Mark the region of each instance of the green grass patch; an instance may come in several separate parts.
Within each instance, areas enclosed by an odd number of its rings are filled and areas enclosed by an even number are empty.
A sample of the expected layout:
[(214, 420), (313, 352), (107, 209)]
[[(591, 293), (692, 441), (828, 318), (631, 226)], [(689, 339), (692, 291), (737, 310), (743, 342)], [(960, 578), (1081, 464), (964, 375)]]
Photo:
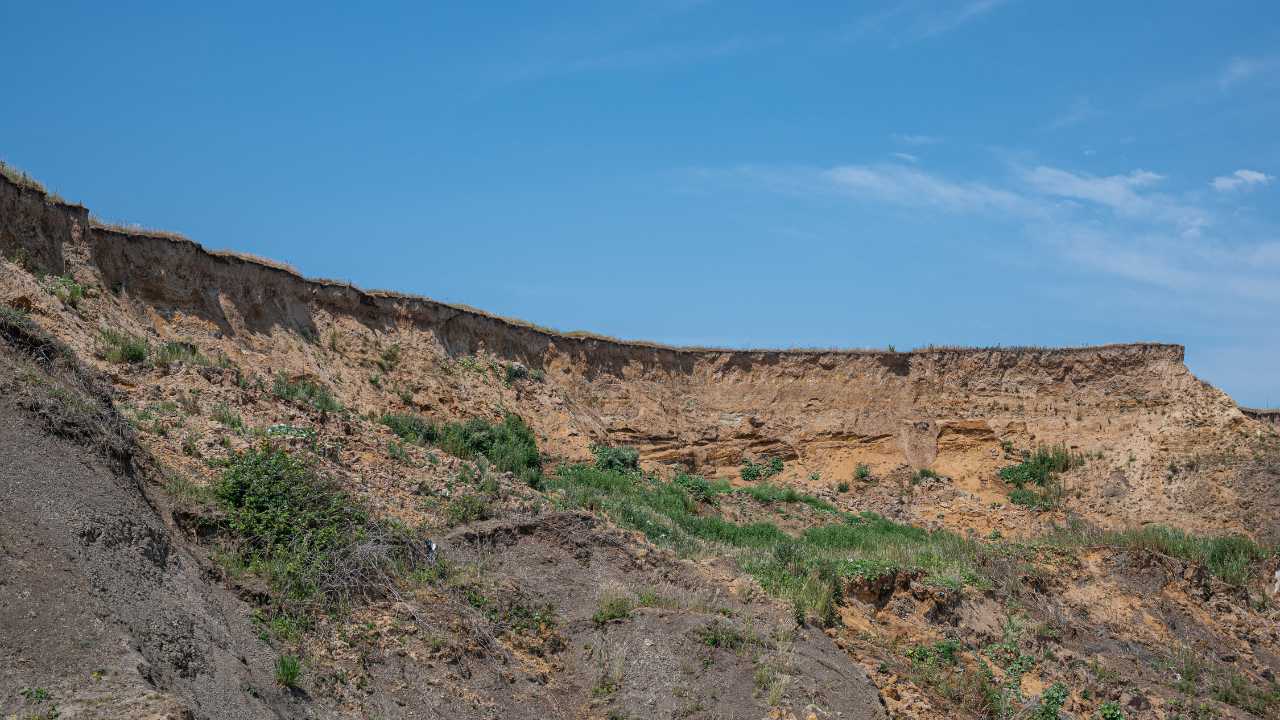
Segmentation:
[(793, 536), (769, 522), (734, 523), (712, 514), (700, 514), (687, 476), (667, 481), (639, 473), (623, 473), (580, 464), (560, 466), (547, 480), (547, 488), (562, 506), (604, 513), (623, 526), (641, 531), (654, 543), (674, 548), (687, 555), (729, 554), (770, 593), (790, 599), (800, 614), (831, 622), (844, 584), (850, 579), (876, 577), (899, 569), (923, 572), (928, 582), (951, 587), (980, 582), (981, 545), (947, 532), (930, 532), (892, 522), (874, 514), (850, 515), (831, 510), (833, 522)]
[(308, 464), (279, 449), (266, 446), (232, 455), (213, 493), (226, 512), (225, 525), (236, 541), (227, 550), (240, 567), (266, 577), (273, 589), (277, 610), (288, 615), (305, 615), (318, 611), (338, 611), (357, 601), (384, 597), (399, 576), (424, 564), (428, 556), (427, 543), (402, 525), (372, 519), (364, 507), (330, 480), (315, 473)]
[(192, 343), (183, 341), (169, 341), (162, 344), (155, 352), (154, 361), (157, 366), (167, 367), (180, 363), (195, 365), (210, 365), (209, 361)]
[(800, 492), (794, 488), (777, 486), (769, 483), (762, 483), (737, 490), (735, 492), (746, 495), (763, 504), (782, 503), (802, 503), (822, 512), (837, 513), (838, 509), (833, 505), (819, 498)]
[(464, 422), (433, 423), (417, 415), (405, 414), (385, 414), (381, 421), (405, 441), (422, 445), (432, 445), (463, 459), (485, 458), (500, 471), (510, 472), (534, 487), (540, 487), (542, 479), (542, 463), (532, 431), (519, 416), (508, 412), (500, 423), (491, 423), (479, 418), (473, 418)]
[(1057, 547), (1106, 546), (1156, 552), (1203, 565), (1213, 575), (1232, 585), (1240, 586), (1247, 582), (1255, 568), (1263, 561), (1280, 553), (1280, 548), (1263, 546), (1245, 537), (1237, 535), (1211, 536), (1194, 535), (1177, 529), (1156, 525), (1150, 525), (1138, 529), (1111, 531), (1093, 530), (1077, 526), (1057, 529), (1044, 538), (1043, 543)]
[(327, 413), (336, 413), (341, 411), (342, 407), (329, 390), (321, 384), (305, 378), (291, 379), (283, 372), (279, 372), (275, 377), (272, 389), (273, 394), (278, 398), (295, 404), (309, 406), (319, 411)]
[(296, 688), (301, 675), (302, 668), (300, 660), (296, 656), (288, 654), (280, 655), (275, 664), (275, 678), (278, 685), (287, 688)]
[(102, 356), (109, 362), (135, 365), (145, 363), (150, 353), (150, 348), (145, 339), (120, 331), (112, 329), (103, 329), (100, 334)]
[(768, 479), (781, 473), (784, 469), (784, 464), (781, 458), (775, 457), (766, 458), (765, 462), (759, 463), (753, 461), (748, 458), (743, 458), (739, 476), (745, 481), (752, 482)]
[(1055, 475), (1083, 465), (1085, 461), (1084, 455), (1072, 452), (1063, 445), (1048, 447), (1042, 447), (1024, 455), (1023, 463), (1003, 468), (999, 471), (1000, 478), (1017, 488), (1025, 488), (1029, 485), (1045, 487), (1053, 480)]

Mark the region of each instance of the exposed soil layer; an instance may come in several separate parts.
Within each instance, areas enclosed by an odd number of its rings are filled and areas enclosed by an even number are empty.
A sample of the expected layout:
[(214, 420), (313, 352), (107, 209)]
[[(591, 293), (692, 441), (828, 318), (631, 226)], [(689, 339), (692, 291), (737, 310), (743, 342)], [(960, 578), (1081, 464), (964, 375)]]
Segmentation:
[[(1280, 716), (1280, 577), (1274, 555), (1254, 564), (1243, 584), (1228, 585), (1193, 562), (1133, 547), (996, 545), (1002, 539), (1037, 539), (1058, 524), (1120, 529), (1158, 523), (1197, 533), (1239, 533), (1264, 542), (1280, 541), (1280, 440), (1272, 413), (1242, 409), (1186, 369), (1178, 345), (1139, 344), (1078, 348), (745, 351), (671, 347), (554, 331), (420, 298), (303, 278), (283, 265), (205, 249), (180, 237), (93, 224), (86, 211), (0, 180), (0, 362), (0, 716), (205, 718), (310, 717), (413, 718), (944, 718), (996, 716), (987, 691), (997, 687), (1029, 710), (1052, 682), (1070, 687), (1064, 711), (1086, 717), (1113, 701), (1133, 718)], [(741, 462), (778, 458), (785, 468), (767, 482), (808, 495), (776, 502), (730, 491), (696, 505), (697, 517), (773, 525), (794, 536), (859, 511), (992, 543), (982, 581), (943, 587), (910, 568), (847, 583), (830, 626), (819, 628), (725, 557), (679, 556), (596, 514), (563, 509), (564, 498), (428, 445), (403, 442), (379, 420), (387, 412), (435, 420), (500, 419), (506, 411), (520, 415), (534, 429), (546, 466), (589, 459), (592, 444), (631, 444), (655, 477), (692, 471), (742, 489)], [(189, 498), (218, 480), (223, 460), (266, 443), (291, 450), (383, 518), (431, 533), (442, 561), (425, 577), (406, 577), (387, 596), (320, 619), (302, 635), (285, 637), (263, 621), (270, 602), (262, 579), (221, 559), (220, 510)], [(1062, 498), (1049, 509), (1014, 503), (999, 470), (1044, 446), (1062, 446), (1079, 460), (1061, 474)], [(292, 690), (275, 683), (274, 663), (286, 651), (302, 657), (303, 677)], [(465, 517), (456, 510), (483, 474), (487, 506)], [(328, 394), (322, 403), (289, 390), (304, 384)], [(120, 355), (123, 340), (139, 342), (143, 360)]]

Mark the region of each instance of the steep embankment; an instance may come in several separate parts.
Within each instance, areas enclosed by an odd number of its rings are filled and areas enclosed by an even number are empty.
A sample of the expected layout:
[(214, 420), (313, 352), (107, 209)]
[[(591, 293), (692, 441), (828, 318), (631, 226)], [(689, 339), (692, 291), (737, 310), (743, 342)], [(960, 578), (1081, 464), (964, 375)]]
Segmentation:
[[(1105, 525), (1124, 525), (1140, 519), (1192, 528), (1261, 531), (1276, 527), (1274, 503), (1240, 503), (1252, 486), (1239, 471), (1267, 426), (1244, 415), (1226, 395), (1191, 375), (1177, 345), (1141, 344), (1077, 348), (930, 349), (911, 351), (743, 351), (666, 347), (549, 330), (418, 297), (363, 291), (344, 283), (308, 280), (283, 266), (225, 253), (212, 253), (181, 237), (93, 224), (84, 208), (48, 202), (42, 193), (3, 180), (0, 184), (0, 251), (109, 293), (98, 315), (81, 315), (53, 329), (66, 341), (91, 356), (105, 326), (219, 350), (242, 367), (270, 368), (315, 378), (331, 387), (346, 406), (379, 413), (397, 405), (444, 417), (489, 414), (497, 404), (527, 417), (550, 452), (563, 457), (584, 457), (591, 442), (629, 443), (640, 449), (646, 465), (671, 464), (708, 475), (732, 477), (744, 457), (779, 456), (787, 462), (787, 479), (817, 487), (850, 480), (861, 463), (881, 478), (928, 467), (952, 479), (943, 496), (904, 503), (867, 494), (876, 509), (919, 521), (941, 521), (953, 526), (1018, 531), (1021, 519), (982, 519), (1008, 493), (993, 472), (1007, 462), (1008, 449), (1061, 444), (1090, 456), (1091, 462), (1068, 476), (1074, 511)], [(485, 385), (479, 363), (517, 364), (545, 377), (535, 390)], [(0, 300), (38, 306), (38, 289), (7, 282)], [(379, 355), (395, 351), (394, 369)]]
[[(916, 351), (741, 351), (667, 347), (552, 331), (429, 300), (307, 279), (274, 263), (206, 250), (180, 237), (104, 226), (28, 184), (0, 181), (0, 326), (9, 328), (0, 357), (0, 522), (0, 710), (72, 717), (811, 718), (1009, 718), (1059, 708), (1075, 716), (1276, 717), (1280, 711), (1277, 552), (1236, 537), (1198, 537), (1163, 528), (1101, 533), (1155, 522), (1197, 532), (1233, 531), (1275, 540), (1280, 516), (1280, 437), (1186, 370), (1179, 346), (1144, 344), (1068, 349), (932, 349)], [(1057, 474), (1017, 494), (996, 472), (1039, 446), (1059, 446)], [(623, 451), (605, 452), (594, 466), (574, 465), (596, 443), (634, 445), (648, 475)], [(336, 504), (343, 523), (319, 523), (302, 509)], [(298, 656), (301, 676), (283, 680), (271, 662)], [(738, 480), (744, 457), (755, 474), (781, 473), (760, 484)], [(439, 556), (427, 562), (426, 537), (437, 539)]]

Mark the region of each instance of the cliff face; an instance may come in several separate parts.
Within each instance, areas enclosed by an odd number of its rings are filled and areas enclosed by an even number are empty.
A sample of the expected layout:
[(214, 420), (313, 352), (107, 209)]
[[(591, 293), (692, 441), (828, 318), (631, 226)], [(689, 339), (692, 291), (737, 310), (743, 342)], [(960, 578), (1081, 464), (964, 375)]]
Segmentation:
[[(49, 325), (64, 341), (92, 356), (100, 328), (120, 328), (158, 339), (182, 340), (225, 355), (243, 367), (313, 377), (329, 386), (347, 407), (378, 413), (398, 407), (441, 417), (492, 415), (499, 406), (524, 415), (556, 456), (582, 457), (594, 441), (637, 446), (648, 466), (675, 465), (708, 475), (733, 476), (743, 457), (779, 456), (787, 463), (787, 478), (822, 486), (851, 479), (861, 463), (883, 478), (916, 468), (932, 468), (953, 480), (942, 498), (898, 510), (916, 518), (971, 525), (1008, 491), (993, 477), (1012, 449), (1062, 443), (1094, 459), (1072, 476), (1077, 511), (1107, 524), (1160, 521), (1199, 527), (1243, 527), (1256, 518), (1222, 510), (1239, 501), (1233, 461), (1271, 429), (1242, 413), (1225, 394), (1194, 377), (1185, 366), (1180, 345), (1138, 344), (1082, 348), (934, 349), (911, 351), (748, 351), (669, 347), (557, 332), (426, 299), (307, 279), (269, 262), (206, 250), (185, 238), (92, 225), (84, 208), (52, 203), (40, 193), (0, 179), (0, 252), (50, 274), (69, 275), (88, 287), (101, 289), (102, 302)], [(0, 301), (52, 314), (58, 311), (36, 287), (15, 276), (0, 284)], [(502, 382), (501, 369), (514, 363), (545, 375), (534, 385)], [(394, 346), (399, 359), (390, 370), (378, 357)], [(1170, 465), (1186, 463), (1195, 473), (1169, 472)]]

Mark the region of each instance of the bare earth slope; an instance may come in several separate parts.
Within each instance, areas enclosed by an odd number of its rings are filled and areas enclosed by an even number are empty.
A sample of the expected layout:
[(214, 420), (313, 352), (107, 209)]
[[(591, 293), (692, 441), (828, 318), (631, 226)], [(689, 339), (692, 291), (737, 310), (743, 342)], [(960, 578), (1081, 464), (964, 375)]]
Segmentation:
[[(1280, 540), (1280, 441), (1275, 426), (1189, 373), (1178, 345), (1140, 344), (1077, 348), (756, 351), (669, 347), (554, 331), (420, 298), (313, 280), (268, 261), (210, 252), (183, 237), (96, 224), (86, 211), (0, 175), (0, 309), (51, 334), (69, 353), (53, 368), (12, 338), (1, 348), (6, 394), (0, 414), (0, 711), (33, 715), (57, 702), (63, 717), (1009, 717), (1030, 713), (1057, 682), (1068, 690), (1062, 712), (1084, 717), (1113, 702), (1131, 717), (1280, 717), (1280, 637), (1274, 553), (1259, 551), (1232, 571), (1220, 557), (1097, 533), (1045, 541), (1058, 526), (1121, 531), (1157, 524), (1193, 533), (1246, 535), (1267, 547)], [(231, 457), (267, 444), (293, 451), (380, 516), (432, 534), (444, 561), (384, 598), (323, 618), (301, 634), (272, 625), (263, 580), (226, 560), (221, 510), (200, 499)], [(471, 457), (396, 436), (381, 420), (385, 414), (443, 421), (500, 418), (515, 413), (532, 427), (548, 479), (556, 465), (590, 460), (592, 445), (632, 445), (649, 475), (619, 487), (530, 486)], [(1051, 445), (1080, 459), (1061, 475), (1062, 497), (1046, 508), (1017, 504), (998, 470)], [(812, 532), (857, 532), (881, 516), (896, 521), (869, 548), (837, 545), (816, 561), (795, 554)], [(304, 660), (304, 680), (295, 691), (274, 686), (272, 663), (287, 650)], [(761, 487), (740, 480), (742, 462), (774, 458), (784, 469)], [(675, 492), (662, 483), (681, 471), (729, 483)], [(878, 565), (898, 541), (930, 543), (911, 560)], [(51, 424), (48, 414), (80, 416), (79, 425)], [(142, 344), (137, 360), (120, 353), (129, 338)], [(32, 688), (48, 689), (55, 701), (32, 700)], [(42, 387), (39, 404), (21, 400)]]

